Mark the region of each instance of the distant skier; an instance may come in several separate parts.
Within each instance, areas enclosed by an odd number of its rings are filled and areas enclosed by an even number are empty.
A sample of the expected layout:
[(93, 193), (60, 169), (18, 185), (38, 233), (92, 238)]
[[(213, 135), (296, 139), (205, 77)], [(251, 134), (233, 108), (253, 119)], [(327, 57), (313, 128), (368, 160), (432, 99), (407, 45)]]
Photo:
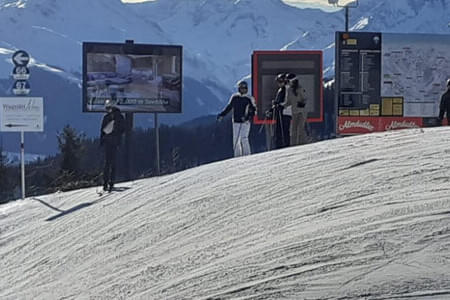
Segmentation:
[(306, 105), (306, 92), (302, 86), (300, 85), (298, 77), (294, 76), (295, 77), (290, 77), (290, 81), (287, 86), (286, 93), (286, 99), (284, 103), (282, 103), (282, 107), (291, 107), (292, 111), (292, 120), (290, 128), (291, 137), (290, 142), (291, 145), (300, 145), (306, 143), (306, 134), (305, 125), (307, 114), (305, 107)]
[(107, 99), (105, 103), (105, 108), (107, 112), (102, 121), (100, 139), (100, 145), (104, 147), (105, 152), (105, 161), (103, 175), (103, 191), (111, 191), (113, 188), (115, 180), (116, 168), (116, 158), (117, 150), (121, 142), (121, 137), (125, 130), (125, 125), (124, 118), (120, 111), (112, 100)]
[(446, 115), (448, 124), (446, 125), (450, 125), (450, 79), (448, 79), (447, 82), (447, 91), (443, 94), (441, 98), (440, 107), (439, 120), (441, 125), (442, 125), (442, 121), (444, 116), (445, 113)]
[(230, 98), (229, 102), (222, 112), (218, 114), (217, 119), (219, 121), (232, 110), (233, 112), (232, 118), (233, 126), (233, 148), (235, 157), (251, 154), (250, 144), (248, 138), (252, 119), (256, 112), (256, 107), (254, 98), (247, 94), (248, 90), (247, 82), (241, 80), (238, 84), (238, 93), (234, 93)]

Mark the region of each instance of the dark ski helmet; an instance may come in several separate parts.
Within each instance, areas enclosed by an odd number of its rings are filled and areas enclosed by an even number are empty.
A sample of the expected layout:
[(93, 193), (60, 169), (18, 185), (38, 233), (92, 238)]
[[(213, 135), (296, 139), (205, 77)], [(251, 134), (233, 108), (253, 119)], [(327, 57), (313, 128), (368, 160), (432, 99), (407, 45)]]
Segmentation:
[(292, 73), (287, 73), (285, 79), (286, 77), (286, 81), (289, 81), (297, 77), (296, 76), (296, 75)]
[(286, 73), (281, 73), (277, 74), (277, 75), (275, 79), (278, 82), (285, 82), (286, 77)]
[(238, 84), (238, 91), (240, 91), (242, 89), (248, 90), (248, 85), (246, 81), (240, 81)]

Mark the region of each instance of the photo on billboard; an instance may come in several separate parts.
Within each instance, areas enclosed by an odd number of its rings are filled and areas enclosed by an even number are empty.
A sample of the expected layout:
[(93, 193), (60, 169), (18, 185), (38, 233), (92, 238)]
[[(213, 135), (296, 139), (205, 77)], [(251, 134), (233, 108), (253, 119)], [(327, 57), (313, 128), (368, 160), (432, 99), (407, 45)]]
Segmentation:
[(113, 100), (122, 112), (136, 112), (181, 113), (182, 103), (182, 46), (123, 43), (85, 43), (83, 45), (83, 112), (104, 112), (104, 104), (107, 99)]
[(308, 122), (321, 122), (323, 118), (322, 72), (322, 51), (254, 51), (252, 61), (252, 78), (253, 96), (255, 97), (257, 108), (257, 115), (255, 118), (255, 124), (273, 123), (273, 120), (266, 119), (266, 113), (271, 107), (277, 93), (278, 86), (275, 79), (278, 73), (290, 73), (294, 74), (299, 78), (299, 82), (306, 92), (307, 102), (306, 109), (308, 113)]

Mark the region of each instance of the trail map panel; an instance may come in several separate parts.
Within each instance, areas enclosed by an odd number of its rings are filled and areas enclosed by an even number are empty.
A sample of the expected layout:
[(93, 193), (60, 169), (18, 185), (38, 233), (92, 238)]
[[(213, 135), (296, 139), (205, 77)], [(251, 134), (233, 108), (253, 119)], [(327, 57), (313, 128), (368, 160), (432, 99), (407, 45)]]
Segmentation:
[(418, 116), (425, 117), (436, 117), (439, 112), (439, 106), (440, 96), (445, 90), (446, 81), (450, 76), (450, 36), (446, 35), (414, 34), (383, 34), (383, 41), (382, 54), (383, 58), (382, 69), (383, 79), (381, 87), (381, 93), (382, 97), (404, 97), (404, 117), (412, 117)]
[(339, 93), (339, 114), (347, 116), (360, 116), (379, 115), (380, 89), (381, 67), (381, 33), (361, 33), (347, 32), (349, 33), (338, 32), (336, 36), (338, 62), (337, 66)]

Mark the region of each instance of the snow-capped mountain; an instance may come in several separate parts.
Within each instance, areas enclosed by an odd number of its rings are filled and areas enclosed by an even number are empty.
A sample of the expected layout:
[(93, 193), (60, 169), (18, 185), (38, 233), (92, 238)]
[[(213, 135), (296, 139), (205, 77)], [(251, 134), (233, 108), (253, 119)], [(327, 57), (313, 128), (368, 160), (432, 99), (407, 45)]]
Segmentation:
[[(343, 11), (327, 12), (316, 9), (299, 9), (288, 5), (279, 0), (201, 0), (196, 1), (164, 0), (151, 1), (137, 4), (123, 3), (119, 0), (76, 0), (1, 0), (0, 5), (0, 52), (2, 64), (10, 62), (11, 53), (18, 49), (28, 49), (36, 63), (43, 63), (56, 71), (66, 72), (79, 80), (81, 71), (81, 42), (86, 41), (99, 41), (122, 42), (129, 38), (141, 43), (182, 44), (185, 50), (185, 76), (199, 79), (207, 85), (209, 81), (231, 91), (234, 82), (250, 73), (250, 55), (253, 50), (276, 49), (317, 49), (325, 51), (325, 67), (329, 67), (334, 59), (334, 52), (331, 46), (334, 42), (334, 32), (344, 28)], [(353, 29), (389, 32), (449, 33), (449, 20), (450, 4), (443, 0), (359, 0), (359, 7), (350, 9), (350, 22)], [(10, 67), (1, 65), (0, 77), (7, 78), (10, 74)]]
[(360, 1), (359, 7), (355, 9), (351, 9), (351, 13), (355, 17), (353, 21), (355, 29), (361, 29), (365, 31), (375, 31), (399, 33), (427, 33), (450, 34), (450, 19), (449, 15), (450, 11), (450, 2), (446, 0), (406, 0), (384, 1)]
[(441, 300), (450, 298), (450, 247), (449, 152), (450, 132), (448, 127), (379, 133), (333, 140), (233, 159), (202, 166), (171, 175), (117, 184), (118, 191), (98, 197), (94, 188), (29, 198), (0, 206), (0, 299), (161, 299), (168, 300), (191, 299), (324, 299), (372, 300), (379, 299)]
[[(334, 32), (344, 29), (344, 11), (328, 12), (316, 9), (301, 9), (287, 5), (281, 0), (158, 0), (137, 4), (123, 3), (119, 0), (0, 0), (0, 94), (8, 94), (12, 83), (10, 76), (12, 69), (11, 55), (15, 50), (22, 49), (28, 51), (32, 57), (31, 66), (44, 71), (39, 73), (39, 82), (46, 82), (44, 88), (36, 89), (36, 83), (32, 83), (32, 91), (44, 90), (43, 94), (34, 96), (44, 96), (48, 104), (45, 111), (49, 116), (70, 115), (70, 123), (90, 135), (96, 134), (99, 114), (81, 115), (81, 93), (72, 93), (62, 98), (55, 98), (53, 94), (61, 94), (65, 90), (73, 90), (73, 85), (80, 85), (82, 53), (81, 45), (83, 41), (120, 42), (131, 39), (138, 43), (176, 44), (184, 46), (184, 92), (183, 115), (162, 116), (164, 120), (174, 123), (188, 120), (201, 115), (216, 113), (226, 102), (237, 81), (250, 75), (250, 56), (253, 50), (278, 49), (316, 49), (324, 51), (324, 76), (334, 77)], [(350, 23), (353, 30), (397, 32), (449, 33), (450, 4), (443, 0), (359, 0), (359, 7), (350, 9)], [(47, 116), (45, 139), (52, 138), (53, 142), (44, 144), (55, 149), (55, 132), (66, 125)], [(137, 121), (138, 126), (150, 126), (149, 117), (140, 115)], [(52, 73), (62, 78), (55, 83)], [(31, 80), (38, 75), (32, 69)]]

